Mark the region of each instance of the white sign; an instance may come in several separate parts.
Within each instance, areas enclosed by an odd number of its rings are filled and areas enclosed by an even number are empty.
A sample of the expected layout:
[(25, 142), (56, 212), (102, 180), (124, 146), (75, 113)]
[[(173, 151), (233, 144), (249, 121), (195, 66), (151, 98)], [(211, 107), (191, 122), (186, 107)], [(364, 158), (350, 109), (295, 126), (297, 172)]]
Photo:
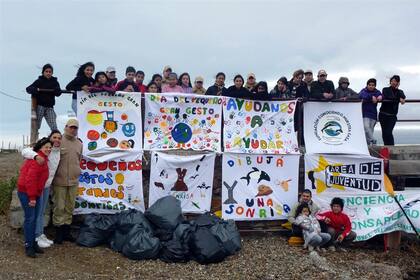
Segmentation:
[(288, 213), (292, 207), (297, 201), (298, 194), (299, 162), (299, 155), (253, 155), (224, 153), (222, 167), (223, 176), (222, 185), (222, 215), (224, 219), (245, 220), (265, 220), (286, 219)]
[(356, 103), (306, 102), (304, 105), (304, 132), (306, 152), (309, 154), (316, 153), (363, 154), (369, 155), (365, 135), (362, 117), (361, 103)]
[(171, 195), (180, 200), (183, 212), (192, 213), (204, 213), (210, 211), (213, 185), (214, 171), (215, 153), (200, 154), (184, 156), (159, 152), (153, 152), (151, 156), (151, 166), (149, 196), (149, 205), (153, 205), (155, 201), (164, 196)]

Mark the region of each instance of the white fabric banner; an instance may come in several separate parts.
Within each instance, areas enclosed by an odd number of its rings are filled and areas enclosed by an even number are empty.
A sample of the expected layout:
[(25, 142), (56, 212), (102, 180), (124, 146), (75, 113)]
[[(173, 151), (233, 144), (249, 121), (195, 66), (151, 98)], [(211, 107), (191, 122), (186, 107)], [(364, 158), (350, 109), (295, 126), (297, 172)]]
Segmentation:
[[(369, 239), (376, 235), (397, 231), (402, 231), (415, 233), (401, 209), (395, 201), (395, 199), (385, 192), (380, 192), (376, 193), (366, 193), (354, 194), (344, 193), (339, 195), (345, 202), (344, 211), (349, 217), (352, 225), (352, 229), (357, 235), (356, 241), (361, 241)], [(419, 233), (420, 231), (420, 191), (408, 191), (396, 192), (396, 197)], [(334, 193), (322, 193), (322, 195), (313, 195), (314, 202), (321, 207), (321, 211), (330, 210), (330, 202), (337, 195)]]
[(220, 151), (221, 147), (221, 139), (222, 97), (177, 93), (145, 93), (144, 150), (161, 150), (184, 149)]
[(224, 122), (223, 134), (224, 138), (224, 150), (227, 152), (241, 153), (270, 154), (299, 154), (299, 149), (294, 128), (294, 116), (296, 101), (257, 101), (234, 98), (226, 98), (223, 108)]
[(366, 156), (344, 155), (335, 155), (305, 154), (305, 188), (313, 190), (315, 194), (323, 195), (325, 193), (331, 193), (338, 196), (348, 193), (372, 193), (385, 191), (384, 176), (384, 168), (382, 159)]
[(224, 153), (222, 168), (223, 172), (222, 201), (222, 215), (224, 219), (245, 220), (265, 220), (286, 219), (288, 213), (292, 207), (297, 201), (298, 193), (299, 163), (299, 155), (253, 155)]
[(74, 214), (104, 213), (114, 213), (131, 208), (143, 211), (145, 208), (143, 196), (142, 177), (142, 153), (131, 153), (123, 157), (117, 157), (104, 161), (96, 161), (87, 157), (83, 157), (80, 164), (82, 170), (79, 180), (78, 194), (75, 207)]
[(304, 105), (304, 133), (306, 153), (310, 154), (315, 153), (328, 153), (351, 154), (364, 154), (369, 155), (369, 153), (366, 141), (362, 117), (361, 103), (317, 102), (306, 102)]
[[(125, 150), (140, 152), (142, 149), (142, 129), (141, 106), (141, 93), (117, 92), (115, 94), (106, 92), (90, 93), (78, 92), (78, 109), (79, 131), (78, 136), (83, 142), (83, 154), (89, 156), (97, 156), (101, 154), (109, 154), (113, 152), (120, 151), (123, 155)], [(111, 158), (116, 155), (110, 155), (106, 158)]]
[(171, 195), (180, 200), (183, 212), (188, 213), (204, 213), (210, 211), (212, 195), (214, 173), (215, 153), (198, 154), (185, 156), (172, 154), (168, 154), (160, 152), (153, 152), (151, 156), (151, 166), (149, 196), (149, 205), (153, 205), (155, 201), (162, 197)]

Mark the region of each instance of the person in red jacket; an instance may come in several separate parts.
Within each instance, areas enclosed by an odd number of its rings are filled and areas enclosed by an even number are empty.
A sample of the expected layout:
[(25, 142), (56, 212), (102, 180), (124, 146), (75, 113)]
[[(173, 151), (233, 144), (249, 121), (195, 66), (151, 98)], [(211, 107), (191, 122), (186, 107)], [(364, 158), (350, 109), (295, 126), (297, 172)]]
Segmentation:
[(43, 253), (42, 249), (40, 249), (35, 241), (36, 220), (40, 207), (39, 199), (49, 176), (48, 157), (51, 151), (52, 145), (49, 139), (46, 137), (41, 139), (34, 145), (33, 150), (39, 154), (37, 155), (44, 159), (44, 164), (39, 165), (35, 159), (26, 160), (21, 167), (17, 185), (18, 185), (18, 196), (24, 211), (24, 225), (25, 247), (25, 251), (27, 256), (32, 258), (36, 257), (36, 253)]
[(343, 212), (344, 202), (342, 198), (336, 197), (332, 199), (330, 206), (332, 211), (328, 211), (317, 215), (318, 220), (324, 221), (327, 224), (328, 232), (331, 236), (331, 241), (329, 248), (331, 251), (335, 251), (337, 246), (337, 249), (343, 252), (347, 251), (341, 246), (348, 246), (356, 237), (356, 233), (351, 230), (351, 223), (349, 217)]

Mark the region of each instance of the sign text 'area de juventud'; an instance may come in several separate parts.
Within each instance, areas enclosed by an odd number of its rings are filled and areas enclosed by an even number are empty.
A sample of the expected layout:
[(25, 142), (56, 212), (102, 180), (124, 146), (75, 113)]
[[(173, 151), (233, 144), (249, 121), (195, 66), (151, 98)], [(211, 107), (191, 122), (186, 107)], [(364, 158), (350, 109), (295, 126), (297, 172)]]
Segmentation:
[(183, 149), (221, 151), (221, 139), (222, 97), (177, 93), (145, 93), (144, 150), (162, 150)]
[(79, 136), (83, 142), (83, 154), (88, 156), (97, 154), (121, 151), (121, 152), (132, 151), (140, 152), (142, 149), (142, 129), (141, 106), (141, 93), (118, 92), (114, 93), (103, 92), (93, 93), (78, 92), (78, 104)]
[(373, 193), (385, 191), (384, 176), (384, 171), (383, 160), (381, 159), (368, 156), (348, 155), (314, 154), (305, 154), (305, 188), (312, 190), (315, 195), (322, 195), (326, 193), (333, 193), (338, 196), (347, 193)]
[(245, 220), (265, 220), (286, 219), (288, 213), (292, 207), (297, 201), (298, 191), (299, 165), (299, 155), (269, 155), (263, 154), (255, 155), (224, 153), (222, 167), (222, 215), (224, 219)]
[[(368, 240), (376, 235), (397, 231), (404, 231), (410, 233), (415, 233), (401, 209), (396, 202), (387, 192), (364, 193), (343, 193), (339, 196), (344, 200), (344, 212), (349, 216), (352, 225), (352, 229), (357, 235), (356, 241)], [(399, 202), (418, 232), (420, 232), (420, 192), (416, 191), (404, 191), (400, 192), (395, 192), (395, 197)], [(314, 195), (313, 199), (315, 203), (321, 207), (321, 211), (330, 210), (330, 201), (338, 194), (332, 193), (324, 193), (321, 195)]]
[(214, 173), (215, 153), (211, 153), (190, 155), (178, 155), (168, 154), (161, 152), (153, 152), (151, 156), (151, 168), (149, 194), (149, 205), (152, 205), (155, 201), (164, 196), (171, 195), (178, 199), (181, 203), (181, 208), (184, 213), (204, 213), (210, 211), (212, 195)]
[(229, 97), (225, 100), (223, 108), (224, 122), (223, 134), (224, 138), (224, 150), (227, 152), (239, 153), (272, 154), (299, 154), (299, 149), (294, 128), (294, 116), (296, 101), (259, 101), (234, 98)]
[(106, 214), (110, 214), (131, 208), (143, 211), (145, 208), (143, 196), (142, 177), (142, 153), (132, 153), (125, 156), (118, 156), (104, 161), (90, 158), (84, 156), (80, 162), (81, 172), (79, 180), (78, 194), (74, 214), (80, 214), (99, 213)]
[(369, 155), (364, 131), (361, 108), (361, 103), (347, 103), (315, 102), (306, 102), (304, 105), (304, 132), (306, 153), (310, 154), (315, 153), (361, 154)]

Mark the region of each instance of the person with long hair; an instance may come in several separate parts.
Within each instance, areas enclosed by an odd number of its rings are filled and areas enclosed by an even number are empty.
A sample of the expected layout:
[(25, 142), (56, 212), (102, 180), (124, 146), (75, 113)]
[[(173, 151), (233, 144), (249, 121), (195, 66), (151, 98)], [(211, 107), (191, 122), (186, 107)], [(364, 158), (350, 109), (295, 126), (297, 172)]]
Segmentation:
[(151, 82), (153, 82), (156, 84), (158, 91), (156, 92), (161, 93), (162, 91), (162, 75), (158, 74), (154, 74), (152, 77)]
[(184, 72), (179, 77), (178, 81), (178, 85), (181, 86), (183, 94), (184, 93), (192, 93), (193, 91), (190, 76), (188, 73)]
[(20, 170), (20, 173), (17, 184), (18, 188), (18, 196), (24, 211), (24, 221), (25, 251), (26, 255), (33, 258), (36, 257), (36, 253), (43, 253), (43, 250), (40, 248), (35, 240), (36, 238), (35, 234), (37, 226), (37, 216), (41, 209), (40, 197), (41, 197), (46, 183), (49, 176), (48, 157), (51, 151), (52, 146), (50, 140), (45, 137), (36, 142), (32, 150), (45, 161), (43, 164), (38, 164), (35, 159), (31, 159), (25, 160)]
[(152, 81), (147, 85), (147, 92), (152, 93), (157, 93), (160, 91), (158, 91), (159, 89), (156, 83)]
[(76, 74), (76, 76), (66, 87), (67, 90), (76, 91), (72, 96), (72, 107), (73, 111), (77, 114), (77, 91), (82, 91), (89, 92), (89, 87), (91, 87), (95, 82), (93, 75), (95, 68), (94, 64), (91, 62), (86, 62), (80, 66)]
[(114, 93), (115, 91), (113, 87), (109, 86), (109, 83), (108, 78), (105, 72), (101, 71), (95, 74), (95, 82), (93, 86), (89, 87), (89, 91), (92, 92), (105, 92)]
[(241, 98), (248, 99), (250, 98), (251, 94), (243, 85), (244, 85), (244, 78), (239, 74), (235, 76), (233, 80), (234, 84), (227, 89), (225, 96), (237, 98)]

